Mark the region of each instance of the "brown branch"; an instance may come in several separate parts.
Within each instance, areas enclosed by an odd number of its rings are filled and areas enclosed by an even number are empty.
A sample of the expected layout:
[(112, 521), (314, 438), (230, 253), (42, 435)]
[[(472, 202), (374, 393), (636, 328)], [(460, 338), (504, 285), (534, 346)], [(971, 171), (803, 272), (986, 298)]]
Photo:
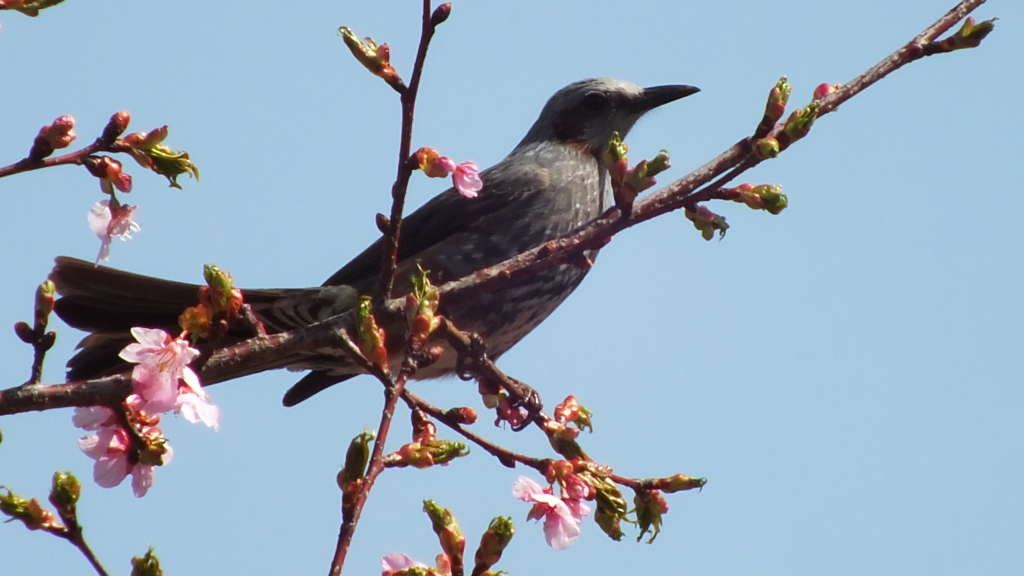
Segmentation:
[[(615, 208), (572, 233), (534, 248), (489, 268), (437, 287), (442, 299), (448, 305), (472, 298), (475, 294), (575, 260), (581, 252), (603, 246), (617, 232), (666, 213), (716, 197), (721, 186), (761, 161), (752, 155), (749, 139), (744, 138), (712, 160), (680, 179), (641, 199), (628, 217), (623, 217)], [(257, 337), (216, 351), (199, 376), (207, 386), (231, 377), (283, 367), (298, 354), (343, 342), (342, 333), (354, 327), (354, 314), (350, 312), (303, 328), (284, 333)], [(57, 385), (50, 387), (37, 385), (0, 391), (0, 415), (37, 410), (110, 403), (112, 398), (123, 399), (130, 389), (128, 380), (120, 376)], [(905, 46), (878, 64), (819, 101), (819, 116), (826, 114), (893, 71), (928, 54), (921, 46), (930, 46), (939, 35), (948, 30), (961, 18), (981, 4), (985, 0), (965, 0)], [(482, 367), (492, 377), (500, 381), (507, 378), (488, 360)], [(402, 310), (402, 300), (392, 299), (383, 303), (382, 310)], [(775, 127), (774, 134), (780, 133), (781, 127)]]
[(76, 547), (85, 557), (89, 562), (95, 571), (101, 576), (109, 576), (109, 574), (102, 565), (96, 555), (88, 544), (84, 537), (82, 528), (75, 516), (70, 518), (61, 516), (67, 526), (62, 530), (57, 531), (47, 530), (47, 531), (67, 541)]
[(522, 464), (532, 468), (543, 474), (549, 459), (531, 457), (513, 452), (482, 437), (468, 430), (458, 421), (445, 411), (410, 392), (405, 390), (402, 397), (410, 407), (420, 409), (495, 457), (506, 467), (514, 468), (516, 463)]
[(401, 92), (402, 123), (396, 180), (392, 187), (392, 204), (388, 226), (388, 232), (384, 236), (384, 256), (379, 283), (379, 296), (381, 300), (391, 299), (394, 279), (397, 267), (401, 225), (408, 185), (414, 168), (410, 163), (412, 134), (418, 90), (428, 48), (436, 28), (431, 11), (431, 0), (423, 0), (421, 35), (419, 45), (410, 80), (407, 89)]

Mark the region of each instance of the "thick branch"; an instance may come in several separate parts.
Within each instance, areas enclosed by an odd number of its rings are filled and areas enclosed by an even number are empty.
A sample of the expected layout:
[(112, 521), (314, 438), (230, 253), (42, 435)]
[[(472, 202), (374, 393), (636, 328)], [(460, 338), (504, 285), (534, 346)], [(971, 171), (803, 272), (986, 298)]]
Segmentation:
[[(627, 218), (614, 209), (571, 233), (469, 276), (438, 286), (441, 299), (449, 304), (473, 298), (475, 294), (575, 260), (583, 251), (604, 246), (615, 233), (669, 212), (714, 198), (720, 187), (762, 161), (753, 156), (748, 138), (744, 138), (712, 160), (685, 176), (638, 201)], [(203, 369), (201, 377), (206, 384), (216, 383), (225, 378), (283, 367), (289, 359), (325, 346), (338, 345), (341, 331), (354, 328), (354, 315), (349, 313), (290, 332), (254, 338), (217, 351)], [(121, 395), (118, 402), (127, 394), (128, 382), (122, 377), (63, 384), (51, 387), (29, 386), (0, 391), (0, 415), (36, 410), (109, 403), (112, 396)], [(967, 14), (982, 4), (985, 0), (965, 0), (909, 43), (820, 101), (819, 116), (826, 114), (892, 72), (930, 53), (926, 48)], [(402, 300), (393, 299), (384, 302), (382, 308), (394, 311), (402, 309)]]

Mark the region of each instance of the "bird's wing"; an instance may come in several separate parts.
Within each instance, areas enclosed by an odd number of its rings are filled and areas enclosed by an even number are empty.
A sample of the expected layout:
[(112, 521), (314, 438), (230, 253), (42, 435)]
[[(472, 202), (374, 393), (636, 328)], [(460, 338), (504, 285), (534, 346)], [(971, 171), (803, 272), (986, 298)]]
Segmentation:
[[(433, 198), (403, 220), (398, 256), (400, 262), (415, 257), (448, 239), (463, 232), (482, 228), (505, 209), (537, 195), (550, 184), (550, 173), (548, 169), (520, 158), (513, 164), (506, 160), (481, 173), (483, 187), (477, 198), (465, 198), (452, 188)], [(325, 281), (323, 285), (355, 285), (367, 289), (379, 274), (383, 256), (383, 240), (379, 239)]]

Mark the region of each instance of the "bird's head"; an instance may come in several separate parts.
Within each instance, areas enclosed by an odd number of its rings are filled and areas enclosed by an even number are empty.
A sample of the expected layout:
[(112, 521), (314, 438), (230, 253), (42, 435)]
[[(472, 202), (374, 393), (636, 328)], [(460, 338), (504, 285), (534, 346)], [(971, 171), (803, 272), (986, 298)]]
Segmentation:
[(642, 88), (625, 81), (607, 78), (599, 78), (575, 82), (558, 91), (548, 100), (539, 117), (518, 147), (540, 141), (553, 141), (583, 145), (595, 153), (603, 151), (614, 131), (624, 138), (637, 120), (645, 113), (659, 106), (698, 92), (698, 88), (685, 85), (670, 85)]

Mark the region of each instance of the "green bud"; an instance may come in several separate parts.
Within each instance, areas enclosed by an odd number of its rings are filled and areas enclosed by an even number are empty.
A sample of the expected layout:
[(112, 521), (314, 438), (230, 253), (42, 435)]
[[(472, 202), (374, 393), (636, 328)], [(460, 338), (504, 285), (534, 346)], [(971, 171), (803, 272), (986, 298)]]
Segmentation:
[(623, 538), (623, 533), (619, 516), (612, 514), (605, 510), (599, 507), (594, 514), (595, 521), (599, 526), (612, 540), (619, 541)]
[(76, 504), (80, 496), (81, 485), (77, 478), (69, 472), (62, 472), (58, 471), (53, 474), (51, 492), (49, 496), (49, 500), (57, 509), (60, 516), (66, 520), (70, 517), (75, 517), (75, 512)]
[(359, 479), (363, 477), (369, 460), (370, 452), (370, 443), (375, 437), (374, 433), (365, 430), (351, 441), (346, 454), (345, 464), (339, 479), (340, 482), (348, 482)]
[(177, 177), (185, 173), (199, 181), (199, 170), (192, 162), (187, 152), (174, 150), (164, 145), (160, 144), (148, 149), (147, 154), (152, 162), (152, 170), (168, 179), (170, 187), (181, 189), (181, 187), (177, 182)]
[(652, 177), (670, 168), (671, 167), (670, 162), (669, 153), (663, 148), (656, 157), (648, 162), (647, 171), (646, 175)]
[(135, 557), (131, 560), (132, 568), (131, 576), (163, 576), (163, 571), (160, 567), (159, 560), (151, 546), (143, 557)]
[(431, 520), (433, 529), (437, 535), (443, 552), (447, 555), (452, 563), (454, 574), (456, 565), (461, 570), (465, 545), (465, 537), (462, 533), (450, 510), (441, 508), (437, 503), (431, 500), (425, 500), (423, 509)]
[(816, 101), (803, 108), (799, 109), (793, 112), (787, 120), (783, 129), (785, 133), (790, 139), (790, 143), (806, 136), (817, 117), (818, 110), (820, 107), (820, 103)]
[(605, 156), (606, 164), (610, 166), (616, 162), (627, 159), (628, 151), (628, 146), (622, 139), (620, 135), (616, 130), (612, 134), (605, 152)]
[(444, 440), (439, 440), (431, 443), (429, 447), (433, 460), (433, 464), (445, 464), (457, 458), (469, 455), (469, 449), (464, 442)]
[(693, 478), (683, 474), (677, 474), (667, 479), (667, 484), (662, 482), (659, 486), (661, 490), (667, 493), (672, 493), (680, 491), (690, 490), (696, 488), (702, 488), (707, 482), (706, 478)]
[(22, 521), (29, 530), (35, 530), (47, 528), (64, 529), (50, 511), (44, 510), (37, 499), (26, 499), (12, 492), (6, 487), (0, 487), (5, 490), (7, 494), (0, 494), (0, 511), (14, 519)]
[(774, 138), (770, 138), (766, 137), (755, 140), (753, 144), (753, 154), (759, 159), (769, 159), (777, 157), (780, 152), (780, 146), (778, 141)]
[(779, 185), (760, 185), (754, 187), (753, 192), (762, 198), (764, 206), (764, 209), (773, 215), (777, 215), (788, 206), (788, 199), (786, 195), (782, 193), (782, 187)]
[(475, 555), (475, 566), (474, 573), (481, 573), (487, 570), (499, 561), (504, 550), (514, 535), (515, 529), (510, 517), (495, 517), (481, 538), (481, 542)]
[(662, 523), (662, 517), (668, 510), (668, 505), (661, 493), (656, 490), (641, 490), (636, 492), (634, 499), (636, 510), (637, 524), (640, 532), (637, 538), (638, 543), (647, 532), (651, 530), (651, 535), (647, 542), (652, 543), (660, 531)]
[(35, 324), (40, 330), (44, 330), (48, 321), (48, 317), (53, 310), (55, 301), (55, 286), (52, 281), (47, 280), (38, 286), (35, 296), (34, 313)]

